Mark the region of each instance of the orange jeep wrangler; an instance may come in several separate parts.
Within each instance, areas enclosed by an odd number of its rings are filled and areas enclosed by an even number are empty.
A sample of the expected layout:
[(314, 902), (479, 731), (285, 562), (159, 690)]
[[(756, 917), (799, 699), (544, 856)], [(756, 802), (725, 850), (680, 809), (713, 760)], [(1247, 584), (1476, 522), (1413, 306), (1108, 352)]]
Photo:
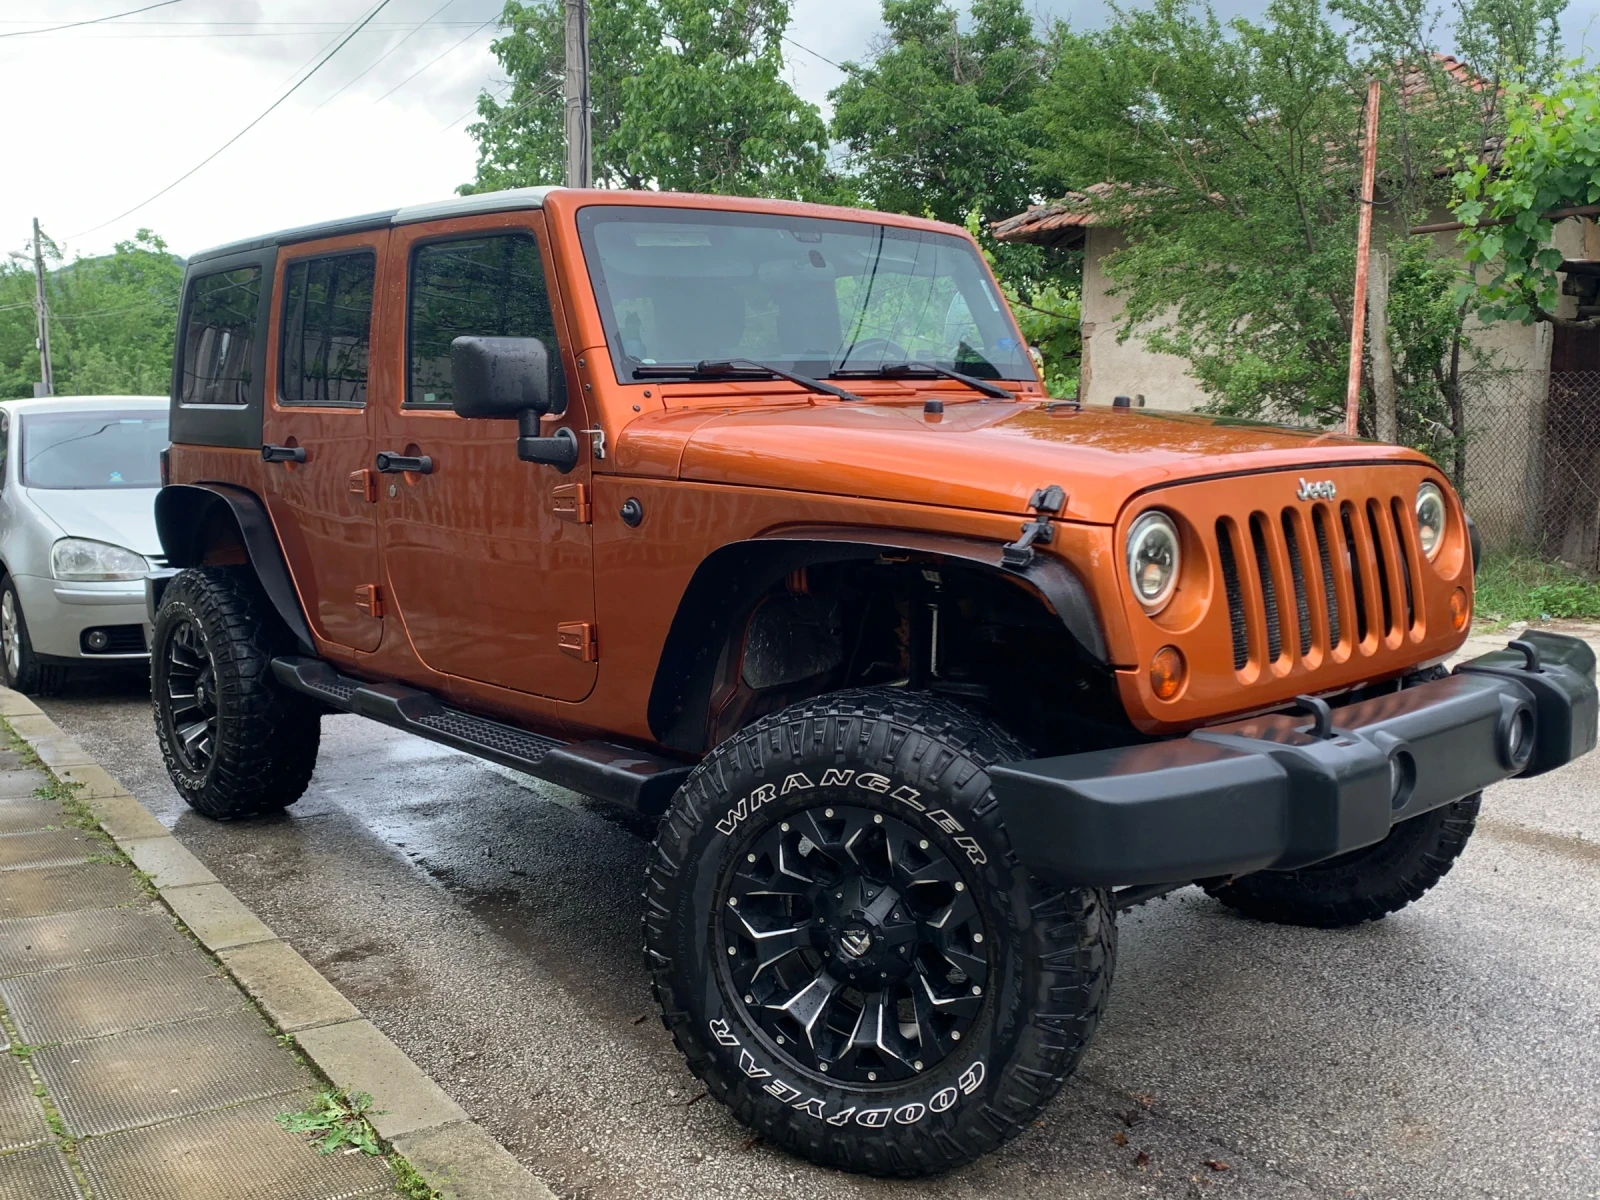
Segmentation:
[(643, 893), (646, 954), (666, 1025), (707, 1089), (767, 1139), (828, 1165), (887, 1174), (931, 1173), (982, 1155), (1028, 1126), (1079, 1061), (1107, 999), (1118, 910), (1191, 882), (1252, 918), (1329, 928), (1383, 917), (1435, 885), (1468, 841), (1486, 784), (1560, 766), (1596, 743), (1595, 657), (1581, 641), (1540, 633), (1447, 672), (1472, 613), (1472, 528), (1442, 472), (1418, 452), (1329, 434), (1049, 399), (1000, 292), (968, 234), (927, 220), (756, 199), (532, 188), (474, 196), (262, 236), (197, 255), (187, 265), (158, 528), (172, 570), (149, 580), (156, 729), (175, 786), (200, 813), (229, 820), (293, 804), (313, 774), (323, 713), (357, 713), (661, 819)]

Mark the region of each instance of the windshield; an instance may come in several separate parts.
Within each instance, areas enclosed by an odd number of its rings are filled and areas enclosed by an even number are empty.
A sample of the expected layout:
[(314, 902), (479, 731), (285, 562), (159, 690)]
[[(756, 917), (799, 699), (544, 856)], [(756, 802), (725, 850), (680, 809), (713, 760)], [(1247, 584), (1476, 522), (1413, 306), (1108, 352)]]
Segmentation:
[(154, 488), (160, 486), (159, 455), (168, 445), (168, 415), (164, 412), (133, 414), (110, 412), (69, 412), (25, 415), (22, 423), (23, 483), (30, 488), (60, 489)]
[(580, 210), (578, 226), (619, 380), (630, 383), (635, 367), (749, 359), (819, 378), (837, 371), (870, 371), (913, 359), (987, 379), (1033, 380), (1036, 373), (1009, 313), (970, 241), (950, 234), (860, 222), (763, 214), (603, 205)]

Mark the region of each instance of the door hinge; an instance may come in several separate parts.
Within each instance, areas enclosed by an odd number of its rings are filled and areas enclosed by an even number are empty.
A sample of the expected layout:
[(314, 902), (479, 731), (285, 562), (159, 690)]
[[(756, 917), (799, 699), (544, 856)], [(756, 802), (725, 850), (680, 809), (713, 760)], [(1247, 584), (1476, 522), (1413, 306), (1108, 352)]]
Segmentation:
[(380, 587), (375, 584), (359, 585), (355, 590), (355, 601), (357, 609), (373, 618), (382, 618), (384, 614), (383, 594)]
[(565, 622), (558, 624), (558, 645), (561, 652), (584, 662), (595, 662), (598, 658), (597, 638), (594, 624), (590, 622)]
[(348, 474), (348, 491), (352, 494), (362, 496), (367, 503), (376, 503), (378, 498), (378, 487), (375, 475), (368, 469), (361, 469)]
[(592, 506), (587, 485), (578, 483), (557, 486), (552, 491), (553, 512), (558, 518), (580, 524), (592, 524)]

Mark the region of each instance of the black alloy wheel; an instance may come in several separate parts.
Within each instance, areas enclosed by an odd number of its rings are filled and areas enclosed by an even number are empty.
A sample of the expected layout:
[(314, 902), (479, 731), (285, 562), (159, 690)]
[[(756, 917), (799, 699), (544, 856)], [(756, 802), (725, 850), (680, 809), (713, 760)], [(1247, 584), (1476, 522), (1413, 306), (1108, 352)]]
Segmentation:
[(248, 567), (208, 567), (184, 570), (167, 585), (155, 622), (151, 654), (151, 690), (157, 736), (168, 771), (178, 792), (198, 811), (216, 819), (232, 819), (280, 809), (294, 802), (309, 785), (320, 741), (320, 714), (316, 703), (279, 685), (272, 673), (272, 657), (294, 651), (295, 642)]
[(843, 1083), (866, 1085), (911, 1079), (942, 1062), (974, 1025), (984, 1005), (993, 941), (972, 898), (971, 885), (942, 845), (897, 817), (854, 806), (817, 806), (771, 822), (747, 843), (723, 883), (717, 921), (732, 993), (742, 997), (748, 1019), (770, 1038), (778, 1054), (801, 1069)]
[(215, 755), (218, 723), (218, 708), (216, 670), (203, 633), (195, 621), (184, 616), (175, 621), (166, 640), (164, 658), (164, 702), (160, 707), (170, 727), (172, 749), (186, 771), (199, 775), (207, 771)]

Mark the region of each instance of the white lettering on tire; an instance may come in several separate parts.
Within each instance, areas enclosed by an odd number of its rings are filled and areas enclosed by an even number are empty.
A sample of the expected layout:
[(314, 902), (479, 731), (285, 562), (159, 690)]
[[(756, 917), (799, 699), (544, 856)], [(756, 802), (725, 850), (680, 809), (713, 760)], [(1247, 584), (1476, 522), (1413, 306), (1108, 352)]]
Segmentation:
[(752, 1079), (767, 1079), (761, 1090), (796, 1110), (835, 1127), (842, 1127), (852, 1122), (867, 1128), (884, 1128), (892, 1120), (903, 1125), (912, 1125), (921, 1121), (929, 1112), (940, 1115), (954, 1107), (961, 1095), (970, 1095), (980, 1087), (986, 1076), (985, 1064), (980, 1060), (973, 1063), (961, 1074), (956, 1085), (943, 1088), (925, 1103), (912, 1101), (893, 1109), (885, 1108), (858, 1111), (853, 1105), (831, 1115), (827, 1114), (825, 1100), (814, 1096), (801, 1100), (803, 1091), (773, 1076), (772, 1072), (758, 1065), (749, 1050), (743, 1047), (725, 1019), (718, 1018), (708, 1023), (713, 1037), (720, 1045), (739, 1048), (739, 1066), (744, 1075)]

